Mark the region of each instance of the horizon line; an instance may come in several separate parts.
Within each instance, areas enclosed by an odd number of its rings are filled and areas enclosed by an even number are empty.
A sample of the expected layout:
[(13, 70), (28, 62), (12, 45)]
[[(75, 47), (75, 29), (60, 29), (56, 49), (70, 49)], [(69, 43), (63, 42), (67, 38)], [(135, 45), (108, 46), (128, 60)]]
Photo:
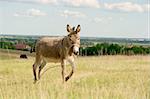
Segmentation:
[[(33, 34), (35, 35), (31, 34), (0, 34), (0, 36), (4, 35), (5, 36), (47, 36), (58, 37), (62, 37), (66, 35), (55, 35), (41, 34), (42, 35), (38, 34)], [(83, 38), (85, 37), (86, 38), (116, 38), (120, 39), (118, 38), (125, 39), (150, 39), (150, 38), (146, 38), (140, 37), (142, 38), (136, 37), (110, 37), (112, 36), (108, 37), (104, 36), (101, 37), (97, 36), (99, 37), (91, 36), (79, 36)]]

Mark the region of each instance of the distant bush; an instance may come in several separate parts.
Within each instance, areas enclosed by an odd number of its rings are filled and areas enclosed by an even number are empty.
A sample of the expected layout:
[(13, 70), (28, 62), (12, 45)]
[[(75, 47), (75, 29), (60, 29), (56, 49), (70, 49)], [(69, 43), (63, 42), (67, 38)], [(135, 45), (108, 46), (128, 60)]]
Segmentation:
[(137, 45), (131, 46), (123, 45), (115, 44), (101, 43), (102, 44), (98, 44), (90, 47), (84, 47), (86, 48), (81, 47), (80, 50), (80, 55), (84, 56), (99, 55), (120, 55), (118, 54), (123, 55), (136, 55), (141, 54), (145, 55), (146, 54), (150, 54), (150, 47), (136, 46)]
[(14, 44), (15, 43), (9, 42), (0, 42), (0, 48), (7, 49), (15, 49)]

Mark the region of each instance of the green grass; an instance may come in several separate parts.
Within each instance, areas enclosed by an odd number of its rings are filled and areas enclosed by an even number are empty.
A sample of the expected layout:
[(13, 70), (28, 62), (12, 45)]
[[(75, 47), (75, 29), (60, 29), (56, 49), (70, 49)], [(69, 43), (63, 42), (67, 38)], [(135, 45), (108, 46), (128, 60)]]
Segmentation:
[[(37, 84), (33, 84), (32, 65), (34, 61), (34, 57), (30, 57), (26, 60), (27, 59), (19, 59), (19, 54), (15, 53), (9, 53), (9, 55), (5, 52), (0, 52), (0, 99), (150, 99), (150, 56), (110, 56), (88, 57), (78, 57), (76, 60), (77, 68), (76, 66), (76, 71), (72, 78), (66, 83), (62, 84), (61, 74), (61, 70), (60, 66), (52, 68), (49, 67), (59, 65), (52, 63), (48, 63), (44, 70), (49, 69), (42, 76), (40, 81), (37, 82)], [(69, 74), (70, 66), (67, 66), (66, 74)]]

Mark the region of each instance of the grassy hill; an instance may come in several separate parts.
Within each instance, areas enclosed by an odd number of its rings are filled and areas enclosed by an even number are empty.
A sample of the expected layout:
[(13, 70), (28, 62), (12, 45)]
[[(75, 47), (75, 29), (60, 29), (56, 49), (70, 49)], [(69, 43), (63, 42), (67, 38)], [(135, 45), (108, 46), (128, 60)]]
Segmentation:
[[(77, 57), (76, 62), (77, 66), (76, 71), (72, 78), (66, 83), (62, 85), (61, 73), (61, 69), (59, 65), (60, 64), (48, 63), (46, 67), (43, 71), (41, 79), (37, 84), (33, 84), (32, 65), (34, 61), (34, 57), (28, 53), (28, 59), (20, 59), (19, 56), (22, 51), (12, 51), (6, 50), (8, 51), (0, 51), (0, 99), (150, 99), (150, 56), (110, 56), (88, 57)], [(67, 66), (66, 74), (68, 74), (71, 68)]]

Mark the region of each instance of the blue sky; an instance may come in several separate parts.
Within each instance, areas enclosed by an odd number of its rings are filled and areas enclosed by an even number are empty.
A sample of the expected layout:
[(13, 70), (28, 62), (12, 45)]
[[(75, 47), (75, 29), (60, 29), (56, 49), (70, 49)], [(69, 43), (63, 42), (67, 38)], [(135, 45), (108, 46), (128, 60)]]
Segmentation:
[(149, 28), (150, 28), (149, 24), (150, 22), (149, 18), (150, 8), (150, 1), (146, 0), (0, 0), (0, 33), (2, 34), (6, 34), (39, 35), (66, 35), (67, 33), (66, 29), (66, 25), (69, 24), (72, 26), (77, 26), (79, 23), (81, 26), (81, 31), (80, 35), (82, 36), (95, 37), (110, 37), (145, 38), (150, 38)]

